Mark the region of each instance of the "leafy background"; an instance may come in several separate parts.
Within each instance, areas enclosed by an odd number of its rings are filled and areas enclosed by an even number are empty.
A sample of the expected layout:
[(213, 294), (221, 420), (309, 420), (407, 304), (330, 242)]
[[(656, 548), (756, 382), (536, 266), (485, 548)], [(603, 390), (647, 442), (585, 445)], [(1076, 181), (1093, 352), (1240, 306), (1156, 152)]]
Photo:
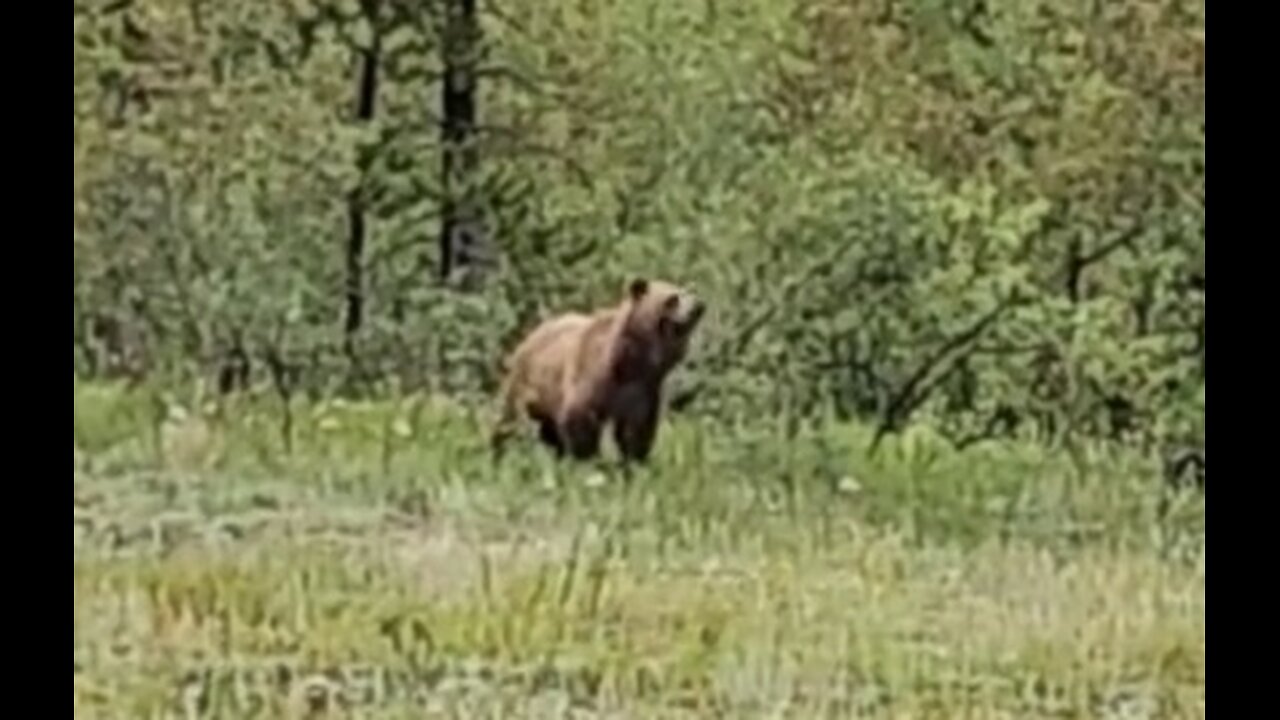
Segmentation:
[[(699, 412), (718, 414), (829, 410), (896, 428), (924, 417), (964, 440), (1012, 431), (1139, 442), (1203, 442), (1204, 338), (1204, 5), (1188, 2), (704, 2), (511, 3), (477, 8), (462, 60), (448, 60), (449, 3), (353, 2), (223, 3), (136, 0), (77, 4), (74, 19), (74, 341), (77, 372), (212, 374), (242, 352), (253, 370), (274, 354), (305, 387), (369, 391), (381, 381), (463, 394), (492, 386), (497, 353), (536, 317), (573, 304), (612, 302), (626, 274), (663, 275), (696, 288), (714, 303), (715, 315), (687, 378)], [(466, 287), (441, 276), (440, 220), (459, 197), (473, 200), (488, 236), (484, 283)], [(460, 151), (442, 150), (448, 124), (440, 91), (445, 65), (473, 81), (476, 114)], [(444, 160), (467, 151), (480, 159), (459, 179), (445, 181)], [(365, 236), (351, 264), (351, 214), (360, 214)], [(352, 283), (362, 309), (352, 322), (347, 304)], [(1199, 397), (1200, 428), (1187, 428)]]

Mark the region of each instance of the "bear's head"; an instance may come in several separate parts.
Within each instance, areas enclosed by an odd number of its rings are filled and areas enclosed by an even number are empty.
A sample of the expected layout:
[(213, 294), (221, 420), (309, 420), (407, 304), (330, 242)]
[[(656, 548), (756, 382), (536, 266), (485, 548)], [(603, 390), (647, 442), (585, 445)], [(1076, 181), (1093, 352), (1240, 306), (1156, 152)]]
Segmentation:
[(628, 288), (630, 307), (627, 320), (627, 331), (631, 337), (640, 339), (649, 348), (651, 361), (660, 368), (667, 369), (684, 359), (690, 338), (702, 320), (706, 310), (706, 302), (692, 292), (666, 281), (638, 278), (631, 281)]

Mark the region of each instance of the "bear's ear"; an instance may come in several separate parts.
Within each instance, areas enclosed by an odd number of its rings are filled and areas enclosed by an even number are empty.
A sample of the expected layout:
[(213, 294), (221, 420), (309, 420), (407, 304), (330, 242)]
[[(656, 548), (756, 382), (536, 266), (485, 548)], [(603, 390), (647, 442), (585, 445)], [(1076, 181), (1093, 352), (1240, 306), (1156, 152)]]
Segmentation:
[(632, 300), (639, 300), (645, 296), (649, 289), (649, 283), (647, 279), (641, 278), (634, 278), (629, 285), (629, 293)]

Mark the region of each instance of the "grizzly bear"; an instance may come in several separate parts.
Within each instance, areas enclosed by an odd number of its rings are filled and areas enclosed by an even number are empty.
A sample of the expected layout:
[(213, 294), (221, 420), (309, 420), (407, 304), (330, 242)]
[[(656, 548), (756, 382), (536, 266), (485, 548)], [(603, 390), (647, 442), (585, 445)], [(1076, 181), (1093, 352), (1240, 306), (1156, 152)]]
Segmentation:
[(685, 289), (661, 280), (632, 279), (624, 299), (615, 305), (589, 314), (570, 312), (548, 319), (532, 330), (507, 357), (500, 399), (501, 413), (491, 439), (494, 451), (499, 453), (523, 417), (537, 424), (540, 439), (558, 454), (585, 460), (598, 455), (605, 426), (611, 425), (615, 444), (623, 460), (644, 462), (652, 450), (658, 429), (663, 385), (669, 374), (686, 356), (690, 338), (705, 313), (705, 301)]

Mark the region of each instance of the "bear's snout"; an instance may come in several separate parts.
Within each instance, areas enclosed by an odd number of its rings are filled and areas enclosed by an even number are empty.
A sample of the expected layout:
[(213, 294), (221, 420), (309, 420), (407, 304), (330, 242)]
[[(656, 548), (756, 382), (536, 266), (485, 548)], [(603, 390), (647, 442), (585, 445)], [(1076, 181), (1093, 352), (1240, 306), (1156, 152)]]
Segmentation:
[(698, 325), (706, 310), (706, 303), (696, 295), (686, 293), (678, 296), (673, 310), (668, 316), (668, 324), (680, 334), (687, 335)]
[(693, 296), (688, 299), (688, 307), (686, 312), (685, 323), (691, 327), (696, 325), (702, 318), (706, 310), (706, 303), (700, 298)]

